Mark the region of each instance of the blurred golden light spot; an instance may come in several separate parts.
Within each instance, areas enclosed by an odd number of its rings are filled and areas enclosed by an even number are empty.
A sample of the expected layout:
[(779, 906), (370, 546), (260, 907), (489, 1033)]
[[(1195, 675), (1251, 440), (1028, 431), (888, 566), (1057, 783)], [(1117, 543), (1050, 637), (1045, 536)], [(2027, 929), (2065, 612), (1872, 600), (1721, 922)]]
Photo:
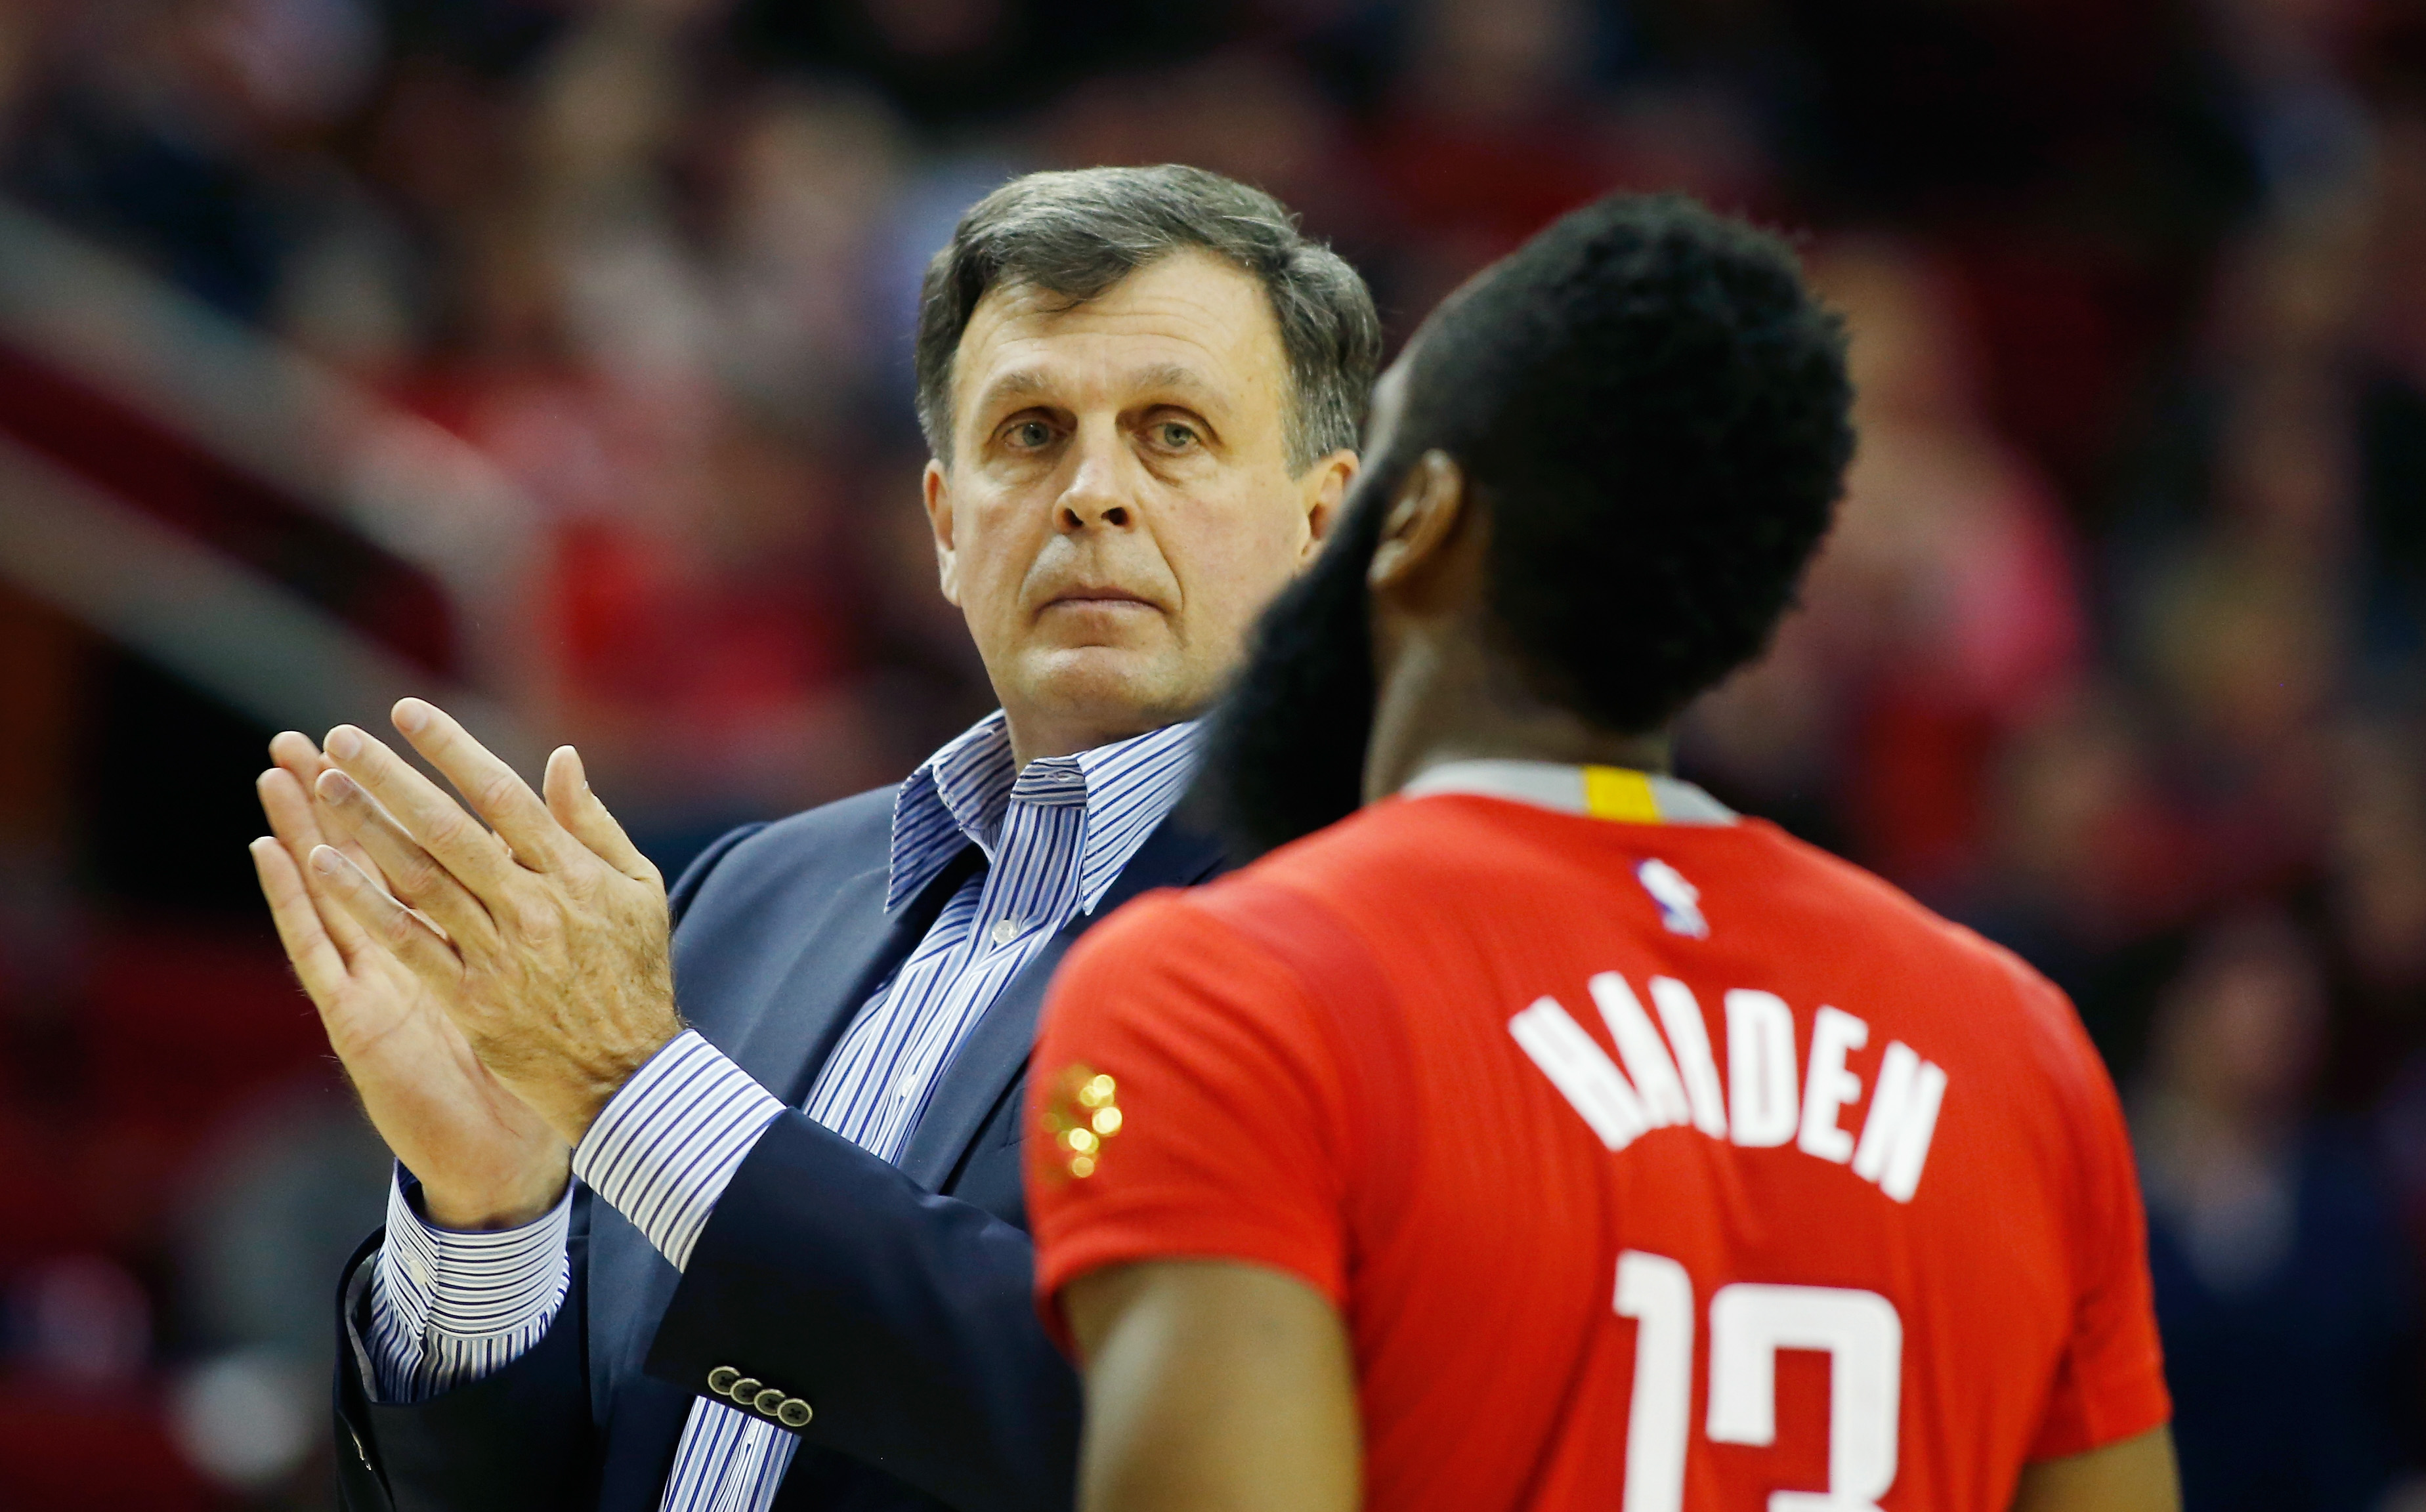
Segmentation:
[(1114, 1078), (1081, 1065), (1071, 1065), (1056, 1080), (1039, 1113), (1040, 1131), (1046, 1141), (1038, 1148), (1051, 1150), (1054, 1163), (1043, 1168), (1055, 1177), (1086, 1178), (1097, 1170), (1106, 1140), (1120, 1130), (1124, 1118), (1114, 1102), (1117, 1088)]

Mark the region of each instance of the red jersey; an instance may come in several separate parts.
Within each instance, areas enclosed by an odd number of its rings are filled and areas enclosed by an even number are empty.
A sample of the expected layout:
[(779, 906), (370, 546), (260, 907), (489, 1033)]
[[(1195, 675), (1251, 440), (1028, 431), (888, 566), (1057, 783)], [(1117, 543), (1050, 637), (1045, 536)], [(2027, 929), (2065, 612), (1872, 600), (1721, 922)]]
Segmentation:
[(2024, 964), (1864, 873), (1677, 783), (1613, 770), (1493, 762), (1446, 769), (1431, 785), (1548, 794), (1550, 806), (1468, 791), (1391, 799), (1205, 889), (1145, 898), (1090, 934), (1059, 972), (1032, 1077), (1029, 1186), (1043, 1308), (1076, 1275), (1155, 1257), (1224, 1257), (1286, 1270), (1334, 1300), (1353, 1341), (1370, 1507), (1597, 1512), (2006, 1512), (2023, 1465), (2132, 1438), (2168, 1419), (2132, 1160), (2113, 1088), (2067, 1001)]

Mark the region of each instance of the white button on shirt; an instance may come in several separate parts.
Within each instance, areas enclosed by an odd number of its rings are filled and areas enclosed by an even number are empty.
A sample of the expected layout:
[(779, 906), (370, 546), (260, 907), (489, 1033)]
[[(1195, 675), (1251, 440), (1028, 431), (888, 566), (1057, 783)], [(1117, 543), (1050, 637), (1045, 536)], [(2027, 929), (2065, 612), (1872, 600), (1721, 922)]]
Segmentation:
[[(898, 1159), (961, 1040), (1066, 922), (1093, 909), (1184, 791), (1195, 762), (1194, 726), (1178, 725), (1076, 755), (1014, 765), (998, 712), (943, 748), (905, 781), (896, 805), (887, 911), (906, 906), (971, 843), (989, 863), (960, 887), (912, 955), (861, 1010), (818, 1075), (803, 1108), (811, 1118), (887, 1161)], [(391, 1193), (388, 1236), (373, 1278), (369, 1350), (384, 1401), (414, 1402), (498, 1370), (539, 1342), (566, 1295), (570, 1197), (540, 1223), (500, 1233), (461, 1234), (430, 1228), (398, 1188)], [(573, 1157), (575, 1176), (637, 1225), (677, 1267), (684, 1266), (720, 1193), (783, 1104), (695, 1032), (686, 1032), (639, 1070), (607, 1104)], [(695, 1400), (660, 1505), (664, 1512), (766, 1512), (800, 1441), (785, 1429), (703, 1397)]]

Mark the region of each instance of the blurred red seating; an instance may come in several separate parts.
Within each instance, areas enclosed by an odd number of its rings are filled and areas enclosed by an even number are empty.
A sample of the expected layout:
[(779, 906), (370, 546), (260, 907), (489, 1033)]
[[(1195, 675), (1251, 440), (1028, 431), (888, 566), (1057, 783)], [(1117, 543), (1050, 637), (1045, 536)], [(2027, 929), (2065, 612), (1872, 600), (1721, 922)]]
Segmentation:
[(271, 940), (250, 929), (210, 930), (193, 925), (136, 923), (112, 925), (94, 941), (86, 995), (88, 1044), (99, 1116), (108, 1121), (170, 1127), (190, 1139), (250, 1094), (328, 1054), (318, 1021)]
[(0, 1105), (0, 1276), (17, 1263), (36, 1256), (99, 1247), (104, 1230), (79, 1182), (81, 1163), (72, 1134), (41, 1124), (23, 1110)]
[(133, 1389), (64, 1396), (53, 1385), (27, 1383), (0, 1387), (0, 1508), (89, 1509), (92, 1512), (209, 1512), (225, 1504), (176, 1451), (151, 1393)]

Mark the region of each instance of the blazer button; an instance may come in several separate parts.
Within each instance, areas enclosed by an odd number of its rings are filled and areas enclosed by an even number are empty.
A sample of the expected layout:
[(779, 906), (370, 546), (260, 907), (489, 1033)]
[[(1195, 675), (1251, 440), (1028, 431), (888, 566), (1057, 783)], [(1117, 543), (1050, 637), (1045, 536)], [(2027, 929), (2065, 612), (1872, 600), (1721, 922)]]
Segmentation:
[(780, 1423), (786, 1427), (797, 1429), (806, 1425), (813, 1418), (813, 1410), (809, 1404), (798, 1397), (791, 1397), (784, 1400), (776, 1410), (775, 1415)]
[(785, 1398), (784, 1393), (779, 1389), (768, 1387), (756, 1393), (749, 1404), (760, 1413), (770, 1417), (775, 1416)]
[(765, 1383), (754, 1377), (743, 1376), (733, 1383), (727, 1393), (736, 1401), (745, 1406), (752, 1405), (755, 1397), (764, 1387)]
[(707, 1376), (707, 1385), (710, 1392), (720, 1395), (728, 1394), (740, 1377), (740, 1372), (732, 1366), (720, 1366), (712, 1370)]

